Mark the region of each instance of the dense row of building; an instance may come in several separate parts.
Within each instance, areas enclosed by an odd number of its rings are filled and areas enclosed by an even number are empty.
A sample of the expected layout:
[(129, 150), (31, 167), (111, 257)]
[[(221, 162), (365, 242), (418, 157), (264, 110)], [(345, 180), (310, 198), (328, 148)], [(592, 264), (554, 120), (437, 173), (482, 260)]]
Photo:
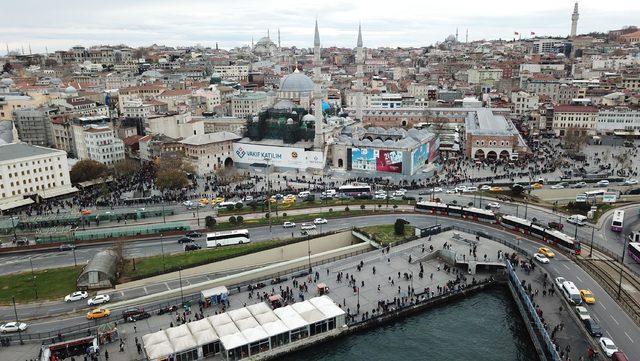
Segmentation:
[(317, 23), (312, 48), (286, 47), (268, 35), (249, 45), (230, 49), (195, 47), (175, 48), (155, 45), (136, 49), (121, 46), (79, 47), (45, 54), (10, 52), (0, 59), (4, 71), (0, 76), (0, 143), (18, 142), (64, 151), (69, 159), (92, 159), (110, 166), (128, 157), (149, 161), (169, 153), (183, 155), (201, 175), (217, 172), (226, 167), (248, 167), (260, 163), (303, 171), (347, 171), (370, 177), (392, 172), (410, 176), (435, 170), (438, 160), (452, 155), (480, 159), (514, 159), (531, 154), (527, 142), (532, 137), (547, 135), (564, 137), (567, 133), (640, 135), (640, 64), (639, 29), (630, 27), (605, 33), (577, 34), (578, 4), (571, 15), (571, 31), (566, 38), (536, 38), (469, 42), (459, 40), (457, 32), (438, 44), (419, 48), (365, 48), (361, 30), (354, 32), (355, 48), (322, 47)]

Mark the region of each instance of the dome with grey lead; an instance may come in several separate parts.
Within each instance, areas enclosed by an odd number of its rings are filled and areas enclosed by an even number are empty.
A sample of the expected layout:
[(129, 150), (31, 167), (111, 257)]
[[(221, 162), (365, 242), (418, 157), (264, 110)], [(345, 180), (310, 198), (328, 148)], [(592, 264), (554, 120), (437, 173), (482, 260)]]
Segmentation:
[(281, 80), (280, 87), (280, 91), (287, 92), (312, 92), (314, 88), (314, 82), (305, 74), (300, 72), (296, 69), (294, 72), (286, 76)]
[(69, 86), (65, 89), (65, 93), (70, 94), (72, 94), (77, 92), (76, 88), (70, 85), (71, 86)]

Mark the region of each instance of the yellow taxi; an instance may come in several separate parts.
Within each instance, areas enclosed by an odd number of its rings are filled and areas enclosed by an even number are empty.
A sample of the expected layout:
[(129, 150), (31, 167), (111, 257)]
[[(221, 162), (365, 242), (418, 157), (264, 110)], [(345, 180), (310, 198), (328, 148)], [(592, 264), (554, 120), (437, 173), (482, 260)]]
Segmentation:
[(209, 204), (209, 200), (207, 198), (203, 198), (199, 200), (200, 205), (201, 204), (205, 204), (203, 205)]
[(502, 187), (500, 187), (494, 186), (496, 187), (491, 187), (490, 190), (492, 192), (501, 192), (503, 190)]
[(109, 309), (101, 308), (97, 308), (87, 313), (87, 316), (86, 316), (88, 320), (104, 318), (104, 317), (108, 317), (111, 313)]
[(540, 247), (537, 252), (538, 253), (542, 254), (546, 257), (549, 258), (553, 258), (555, 255), (553, 251), (546, 247)]
[(534, 183), (533, 185), (532, 183), (532, 188), (535, 189), (542, 189), (543, 187), (543, 185), (539, 183)]
[(225, 198), (223, 197), (216, 197), (211, 200), (211, 204), (215, 205), (216, 204), (221, 203), (225, 201)]
[(91, 213), (91, 211), (87, 209), (82, 209), (81, 212), (82, 215), (90, 215)]
[(591, 304), (589, 305), (595, 304), (596, 300), (596, 299), (591, 290), (585, 289), (584, 290), (580, 290), (580, 294), (582, 299), (586, 304)]
[[(277, 200), (275, 196), (271, 196), (269, 199), (269, 201), (271, 204), (275, 204), (277, 201)], [(267, 202), (265, 199), (265, 203)]]

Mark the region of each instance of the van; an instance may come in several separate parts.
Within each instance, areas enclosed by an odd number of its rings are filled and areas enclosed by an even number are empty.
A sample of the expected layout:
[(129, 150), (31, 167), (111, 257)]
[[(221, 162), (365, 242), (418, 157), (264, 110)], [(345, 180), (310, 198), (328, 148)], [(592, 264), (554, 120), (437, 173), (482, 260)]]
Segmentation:
[(629, 361), (629, 359), (624, 352), (620, 351), (617, 351), (613, 353), (611, 357), (613, 361)]
[(311, 193), (308, 191), (303, 191), (299, 193), (298, 192), (298, 197), (303, 199), (309, 197)]
[(566, 281), (562, 283), (562, 290), (563, 294), (567, 300), (575, 305), (580, 305), (582, 302), (582, 298), (578, 289), (573, 282), (569, 281)]
[(223, 209), (228, 207), (229, 206), (235, 207), (236, 203), (236, 202), (231, 201), (227, 201), (225, 202), (221, 202), (216, 204), (216, 207), (220, 209)]
[(581, 226), (586, 224), (587, 217), (583, 215), (571, 215), (571, 216), (567, 218), (567, 222), (577, 225), (579, 225)]

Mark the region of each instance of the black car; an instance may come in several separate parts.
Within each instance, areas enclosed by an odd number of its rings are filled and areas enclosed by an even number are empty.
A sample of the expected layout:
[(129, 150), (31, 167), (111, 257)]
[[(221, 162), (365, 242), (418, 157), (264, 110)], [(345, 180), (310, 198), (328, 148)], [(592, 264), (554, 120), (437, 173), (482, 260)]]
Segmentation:
[(147, 312), (140, 308), (136, 307), (132, 308), (130, 308), (123, 311), (122, 315), (123, 319), (127, 322), (133, 322), (144, 319), (149, 318), (151, 315)]
[(75, 245), (71, 244), (61, 244), (59, 247), (59, 251), (67, 251), (75, 249)]
[(591, 336), (598, 337), (602, 337), (602, 331), (599, 325), (592, 319), (584, 319), (583, 322), (585, 326), (585, 327)]
[(173, 312), (177, 310), (177, 306), (173, 305), (169, 305), (171, 306), (166, 306), (158, 310), (157, 314), (160, 315), (161, 315)]
[(190, 231), (185, 234), (186, 237), (193, 238), (198, 238), (203, 236), (203, 234), (195, 231)]
[(178, 239), (178, 243), (181, 244), (185, 243), (189, 243), (193, 242), (193, 239), (188, 237), (180, 237), (182, 238)]
[(548, 226), (549, 228), (553, 228), (558, 230), (562, 230), (563, 228), (563, 224), (558, 222), (550, 221), (552, 222), (548, 222)]
[(190, 244), (186, 244), (184, 250), (187, 251), (192, 251), (201, 249), (201, 246), (197, 244), (193, 243), (188, 243)]

